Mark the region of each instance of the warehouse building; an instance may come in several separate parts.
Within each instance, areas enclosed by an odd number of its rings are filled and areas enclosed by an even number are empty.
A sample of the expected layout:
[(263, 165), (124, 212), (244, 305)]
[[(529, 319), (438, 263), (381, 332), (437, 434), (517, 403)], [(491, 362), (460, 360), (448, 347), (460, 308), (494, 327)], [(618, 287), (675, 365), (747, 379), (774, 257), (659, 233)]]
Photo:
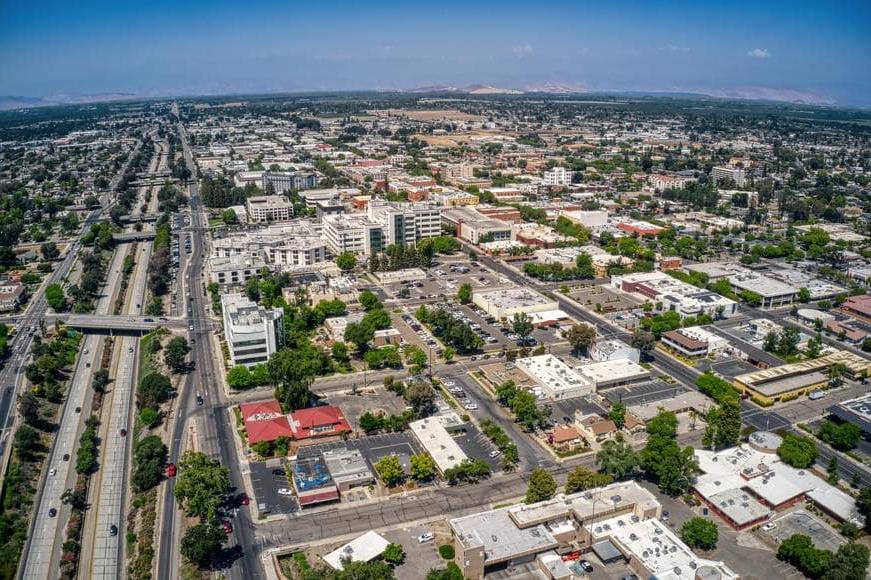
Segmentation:
[(490, 315), (498, 319), (508, 319), (519, 313), (530, 314), (536, 312), (553, 311), (558, 310), (558, 302), (546, 297), (540, 293), (530, 289), (518, 287), (484, 292), (473, 292), (473, 303)]

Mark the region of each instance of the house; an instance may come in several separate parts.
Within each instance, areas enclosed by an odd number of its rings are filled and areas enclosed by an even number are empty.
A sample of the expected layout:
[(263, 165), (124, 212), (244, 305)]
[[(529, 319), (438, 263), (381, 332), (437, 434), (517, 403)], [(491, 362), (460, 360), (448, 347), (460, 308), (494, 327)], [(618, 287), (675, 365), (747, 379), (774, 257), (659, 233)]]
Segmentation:
[(280, 437), (291, 438), (293, 434), (287, 416), (283, 413), (279, 402), (274, 400), (240, 404), (240, 411), (247, 435), (249, 446), (261, 442), (273, 442)]
[(583, 440), (576, 427), (569, 425), (557, 425), (553, 430), (549, 437), (550, 443), (556, 448), (562, 448), (573, 447), (577, 445), (583, 444)]
[(595, 415), (588, 415), (575, 422), (575, 426), (590, 446), (598, 446), (608, 440), (614, 439), (619, 431), (614, 421)]
[(288, 416), (293, 439), (302, 440), (344, 435), (352, 431), (351, 427), (340, 408), (333, 406), (320, 406), (294, 411)]

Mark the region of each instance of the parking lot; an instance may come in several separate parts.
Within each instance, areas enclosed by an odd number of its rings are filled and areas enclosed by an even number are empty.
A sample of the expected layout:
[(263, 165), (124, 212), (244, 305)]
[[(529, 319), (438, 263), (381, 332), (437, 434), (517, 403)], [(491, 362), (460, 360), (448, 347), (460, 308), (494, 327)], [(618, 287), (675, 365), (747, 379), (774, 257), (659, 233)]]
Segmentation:
[(497, 449), (484, 434), (471, 424), (467, 424), (466, 432), (454, 435), (454, 439), (462, 450), (469, 458), (480, 459), (488, 463), (491, 469), (495, 473), (501, 471), (502, 467), (501, 457), (491, 457), (490, 454)]
[[(397, 529), (390, 530), (381, 534), (390, 542), (400, 544), (406, 555), (405, 563), (395, 569), (397, 580), (418, 580), (424, 576), (426, 571), (435, 568), (442, 568), (447, 564), (437, 552), (440, 545), (453, 543), (446, 520), (442, 520), (426, 524), (410, 525)], [(431, 533), (435, 536), (433, 540), (422, 543), (418, 542), (417, 538), (426, 533)]]
[(654, 381), (632, 385), (622, 386), (606, 390), (602, 392), (611, 402), (616, 402), (621, 401), (626, 405), (636, 405), (647, 404), (658, 401), (672, 398), (689, 390), (685, 387), (678, 384), (669, 384), (655, 379)]
[(274, 515), (289, 514), (298, 511), (299, 507), (293, 495), (282, 495), (278, 493), (279, 489), (292, 489), (293, 485), (288, 478), (280, 460), (276, 459), (265, 462), (250, 462), (251, 478), (254, 496), (252, 500), (258, 507), (258, 512), (262, 514)]
[(777, 527), (772, 530), (764, 531), (760, 528), (758, 533), (765, 538), (769, 538), (779, 544), (779, 543), (795, 534), (801, 534), (810, 537), (813, 543), (817, 548), (835, 551), (847, 541), (840, 534), (822, 520), (803, 510), (797, 510), (773, 520)]
[(331, 405), (340, 407), (349, 423), (355, 430), (359, 430), (359, 417), (368, 411), (375, 414), (382, 413), (386, 415), (401, 414), (405, 409), (406, 403), (403, 398), (387, 390), (382, 383), (370, 383), (368, 388), (359, 390), (358, 394), (330, 392), (326, 399)]
[(720, 361), (710, 363), (711, 370), (725, 378), (732, 379), (740, 375), (760, 370), (757, 367), (745, 361), (735, 358), (731, 358)]

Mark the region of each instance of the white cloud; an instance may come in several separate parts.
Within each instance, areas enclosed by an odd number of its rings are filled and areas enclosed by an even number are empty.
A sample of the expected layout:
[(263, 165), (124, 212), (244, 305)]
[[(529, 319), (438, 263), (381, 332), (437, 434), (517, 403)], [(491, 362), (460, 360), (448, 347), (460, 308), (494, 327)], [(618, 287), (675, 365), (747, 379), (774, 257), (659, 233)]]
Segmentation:
[(688, 47), (684, 47), (671, 44), (669, 44), (659, 48), (660, 51), (673, 52), (683, 52), (681, 53), (689, 52), (690, 49)]
[(770, 57), (770, 53), (768, 49), (762, 48), (755, 48), (747, 52), (747, 56), (752, 58), (761, 59), (766, 59)]
[(520, 58), (529, 55), (533, 53), (533, 47), (528, 43), (524, 43), (524, 44), (512, 47), (511, 52), (516, 56)]

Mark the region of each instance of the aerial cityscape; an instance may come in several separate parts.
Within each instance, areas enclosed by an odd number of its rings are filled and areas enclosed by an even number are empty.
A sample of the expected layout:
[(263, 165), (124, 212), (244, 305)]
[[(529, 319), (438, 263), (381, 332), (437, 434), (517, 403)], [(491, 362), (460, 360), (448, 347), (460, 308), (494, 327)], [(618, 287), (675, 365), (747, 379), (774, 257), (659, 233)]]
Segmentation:
[[(871, 6), (860, 3), (743, 5), (741, 20), (695, 3), (442, 5), (443, 14), (388, 2), (362, 7), (330, 0), (329, 10), (267, 2), (262, 7), (184, 2), (147, 7), (98, 4), (8, 7), (0, 47), (0, 286), (0, 579), (577, 580), (871, 579), (871, 34)], [(644, 28), (634, 41), (621, 22)]]

